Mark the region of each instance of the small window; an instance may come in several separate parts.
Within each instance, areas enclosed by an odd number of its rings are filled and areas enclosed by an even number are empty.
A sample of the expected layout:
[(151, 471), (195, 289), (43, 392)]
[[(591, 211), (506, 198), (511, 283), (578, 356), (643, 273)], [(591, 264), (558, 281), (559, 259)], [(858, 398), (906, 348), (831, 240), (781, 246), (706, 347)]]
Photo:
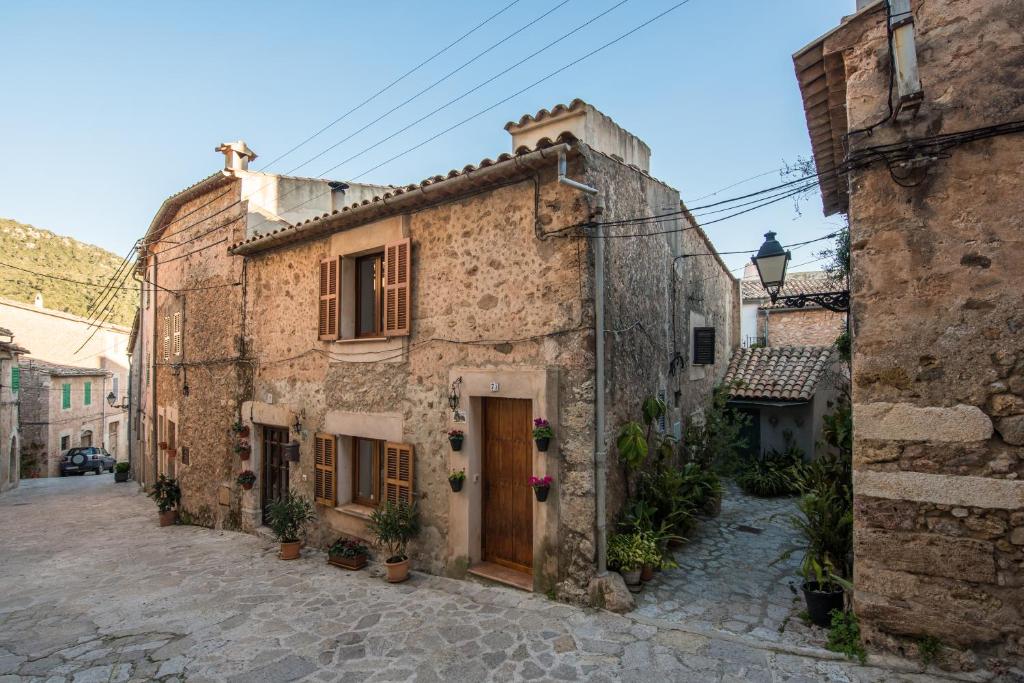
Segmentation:
[(92, 384), (89, 380), (84, 383), (84, 390), (83, 405), (87, 406), (91, 405), (91, 396)]
[(61, 385), (62, 393), (62, 409), (66, 410), (71, 408), (71, 383), (65, 383)]
[(62, 451), (68, 450), (70, 447), (70, 435), (63, 435), (60, 439), (60, 447)]
[(361, 257), (356, 260), (356, 337), (379, 337), (383, 335), (383, 300), (384, 280), (383, 265), (384, 253), (380, 253)]
[(18, 393), (20, 388), (20, 366), (13, 366), (11, 372), (11, 389), (12, 393)]
[(383, 442), (375, 440), (353, 437), (352, 462), (352, 482), (353, 488), (352, 499), (355, 503), (368, 506), (378, 506), (380, 499), (382, 472), (381, 456), (383, 448)]
[(116, 399), (120, 397), (119, 390), (119, 376), (114, 375), (112, 379), (112, 392)]
[(711, 327), (696, 327), (693, 333), (693, 365), (713, 365), (715, 362), (715, 328)]

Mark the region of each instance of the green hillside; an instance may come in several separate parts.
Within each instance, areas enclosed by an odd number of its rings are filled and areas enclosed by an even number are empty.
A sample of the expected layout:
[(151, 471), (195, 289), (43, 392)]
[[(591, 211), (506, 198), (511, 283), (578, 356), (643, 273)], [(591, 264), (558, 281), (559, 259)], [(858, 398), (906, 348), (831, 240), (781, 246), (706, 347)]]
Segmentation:
[[(42, 293), (45, 307), (91, 318), (94, 312), (90, 307), (103, 292), (102, 288), (121, 263), (122, 257), (98, 247), (9, 219), (0, 218), (0, 297), (32, 304), (37, 291)], [(130, 327), (137, 306), (138, 296), (137, 291), (123, 290), (117, 292), (109, 321)], [(77, 281), (93, 283), (100, 286), (86, 286), (26, 273), (15, 268), (21, 268)], [(129, 277), (124, 286), (132, 286), (135, 282)], [(101, 310), (107, 305), (105, 299)]]

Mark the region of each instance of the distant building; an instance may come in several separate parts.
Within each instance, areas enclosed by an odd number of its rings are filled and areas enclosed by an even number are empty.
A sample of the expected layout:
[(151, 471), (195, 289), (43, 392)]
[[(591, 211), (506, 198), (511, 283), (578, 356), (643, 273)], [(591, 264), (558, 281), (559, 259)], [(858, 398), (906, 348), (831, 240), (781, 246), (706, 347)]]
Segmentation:
[[(34, 305), (0, 298), (0, 324), (12, 331), (20, 343), (31, 349), (33, 363), (68, 367), (75, 371), (92, 371), (95, 377), (107, 377), (93, 389), (104, 393), (92, 396), (92, 407), (104, 409), (104, 423), (92, 430), (92, 445), (105, 447), (120, 459), (127, 460), (129, 447), (126, 411), (109, 407), (106, 402), (107, 395), (113, 391), (116, 405), (120, 405), (122, 397), (127, 397), (129, 368), (128, 349), (129, 328), (108, 323), (100, 324), (98, 330), (88, 319), (68, 313), (45, 308), (42, 296), (37, 294)], [(41, 455), (36, 449), (32, 451), (35, 456)], [(39, 473), (45, 477), (45, 467)]]
[(73, 446), (104, 446), (120, 460), (126, 458), (115, 445), (122, 442), (123, 421), (120, 410), (113, 412), (105, 400), (111, 381), (110, 373), (100, 369), (65, 366), (27, 358), (21, 365), (21, 396), (22, 468), (27, 476), (36, 477), (58, 476), (61, 453)]
[[(816, 304), (810, 304), (801, 308), (788, 307), (780, 300), (773, 304), (761, 283), (753, 265), (747, 265), (742, 282), (741, 334), (743, 346), (831, 346), (846, 327), (846, 314), (829, 311)], [(811, 293), (832, 291), (843, 288), (822, 271), (788, 273), (780, 297)]]
[(10, 329), (0, 328), (0, 492), (16, 487), (20, 479), (20, 457), (21, 437), (19, 427), (19, 411), (22, 382), (21, 378), (20, 357), (29, 351), (13, 342), (13, 334)]

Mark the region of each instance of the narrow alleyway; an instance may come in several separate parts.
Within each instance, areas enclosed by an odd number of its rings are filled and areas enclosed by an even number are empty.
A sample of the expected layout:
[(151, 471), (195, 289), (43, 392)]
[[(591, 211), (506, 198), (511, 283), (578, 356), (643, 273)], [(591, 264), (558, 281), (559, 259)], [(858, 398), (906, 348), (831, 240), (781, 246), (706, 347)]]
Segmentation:
[(0, 499), (0, 535), (5, 545), (0, 561), (0, 681), (93, 681), (166, 680), (254, 682), (263, 681), (484, 681), (536, 680), (735, 681), (925, 681), (935, 677), (889, 671), (750, 646), (739, 638), (711, 636), (551, 602), (542, 596), (417, 574), (407, 584), (391, 586), (365, 572), (348, 573), (326, 565), (322, 554), (309, 551), (301, 562), (280, 562), (269, 543), (253, 536), (186, 526), (158, 528), (154, 506), (129, 483), (118, 485), (110, 475), (30, 481)]
[(635, 615), (706, 631), (751, 636), (759, 640), (802, 646), (822, 647), (827, 635), (824, 630), (805, 625), (798, 616), (804, 607), (797, 577), (802, 554), (795, 552), (787, 559), (781, 559), (784, 552), (799, 547), (799, 537), (786, 518), (796, 512), (795, 498), (759, 498), (744, 494), (735, 484), (728, 482), (719, 517), (700, 520), (687, 543), (673, 554), (680, 568), (658, 573), (638, 597)]

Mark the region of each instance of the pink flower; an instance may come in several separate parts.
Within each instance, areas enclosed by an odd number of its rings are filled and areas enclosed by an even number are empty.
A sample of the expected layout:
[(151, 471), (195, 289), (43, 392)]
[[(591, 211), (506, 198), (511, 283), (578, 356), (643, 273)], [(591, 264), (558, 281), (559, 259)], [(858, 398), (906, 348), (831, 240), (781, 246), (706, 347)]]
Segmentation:
[(536, 488), (549, 488), (553, 482), (552, 476), (546, 475), (544, 477), (540, 478), (533, 476), (530, 477), (529, 482), (529, 486)]

